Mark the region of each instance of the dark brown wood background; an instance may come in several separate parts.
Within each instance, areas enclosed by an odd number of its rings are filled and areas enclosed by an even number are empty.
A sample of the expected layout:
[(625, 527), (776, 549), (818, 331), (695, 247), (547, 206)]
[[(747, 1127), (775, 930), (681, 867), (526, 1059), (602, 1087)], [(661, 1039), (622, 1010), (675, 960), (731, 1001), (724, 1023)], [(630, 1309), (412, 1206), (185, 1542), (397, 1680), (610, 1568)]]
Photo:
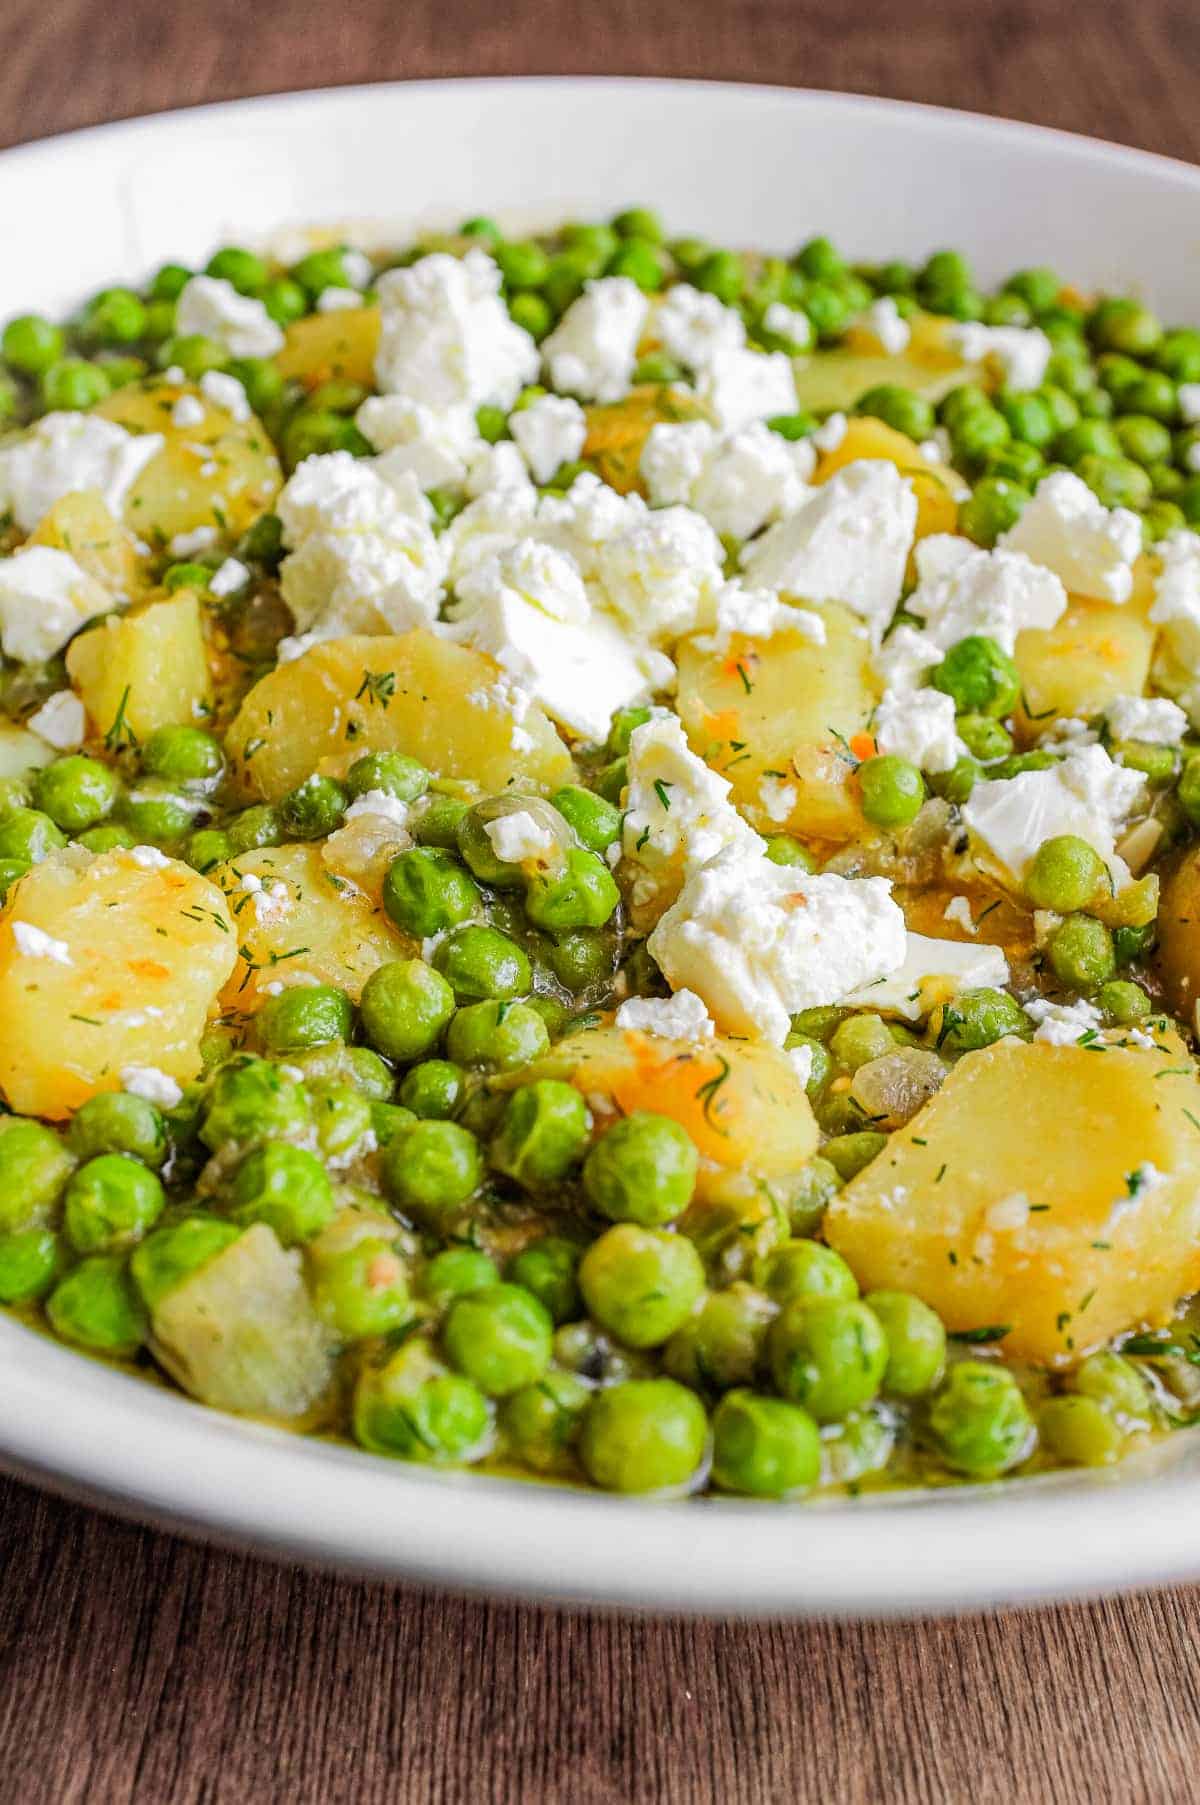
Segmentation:
[[(353, 1585), (185, 1545), (0, 1482), (0, 1800), (28, 1805), (422, 1801), (443, 1805), (740, 1805), (744, 1801), (928, 1801), (932, 1805), (1057, 1805), (1184, 1801), (1200, 1795), (1199, 1599), (1194, 1591), (942, 1624), (837, 1627), (709, 1625), (566, 1615)], [(937, 102), (1029, 119), (1200, 160), (1200, 9), (1194, 0), (696, 0), (523, 0), (493, 6), (446, 0), (0, 0), (0, 143), (198, 100), (389, 77), (527, 73), (678, 74), (841, 88)]]

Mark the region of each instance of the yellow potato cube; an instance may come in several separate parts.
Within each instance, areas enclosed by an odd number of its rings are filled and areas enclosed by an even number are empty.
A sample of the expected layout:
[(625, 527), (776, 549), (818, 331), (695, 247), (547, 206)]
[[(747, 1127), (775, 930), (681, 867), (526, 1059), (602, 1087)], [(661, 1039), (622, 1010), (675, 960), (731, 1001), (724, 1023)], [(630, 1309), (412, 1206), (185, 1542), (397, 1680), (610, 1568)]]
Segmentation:
[(222, 893), (184, 864), (139, 852), (117, 851), (81, 861), (68, 851), (37, 865), (10, 889), (0, 924), (0, 1016), (6, 1027), (0, 1046), (0, 1089), (13, 1110), (53, 1118), (66, 1117), (97, 1091), (118, 1089), (125, 1066), (154, 1066), (182, 1084), (200, 1072), (199, 1040), (237, 956), (234, 931)]
[[(148, 463), (128, 491), (124, 509), (124, 521), (139, 537), (169, 540), (175, 535), (211, 525), (235, 538), (272, 505), (282, 483), (280, 465), (263, 426), (254, 416), (240, 422), (190, 386), (158, 382), (146, 386), (132, 385), (116, 390), (93, 410), (132, 431), (160, 433), (165, 441), (162, 451)], [(173, 423), (173, 406), (186, 394), (204, 409), (204, 418), (195, 425), (180, 428)]]
[(194, 723), (208, 714), (211, 704), (210, 672), (198, 598), (187, 590), (123, 616), (113, 615), (73, 640), (67, 651), (67, 668), (97, 732), (109, 736), (115, 748), (141, 741), (159, 726)]
[(1006, 1353), (1056, 1367), (1069, 1365), (1134, 1325), (1164, 1322), (1179, 1299), (1200, 1287), (1200, 1093), (1194, 1068), (1176, 1038), (1164, 1036), (1152, 1050), (1110, 1043), (1104, 1048), (1006, 1040), (961, 1059), (939, 1093), (829, 1205), (823, 1227), (830, 1244), (849, 1261), (862, 1288), (910, 1289), (937, 1310), (952, 1331), (1003, 1326)]
[(1117, 605), (1076, 597), (1052, 629), (1029, 629), (1018, 635), (1014, 656), (1022, 681), (1022, 703), (1016, 714), (1017, 732), (1025, 743), (1052, 732), (1060, 717), (1088, 717), (1100, 713), (1117, 696), (1143, 693), (1149, 672), (1154, 633), (1141, 611), (1131, 603)]
[(114, 598), (135, 599), (145, 591), (147, 583), (143, 563), (132, 534), (112, 516), (100, 495), (91, 491), (76, 491), (62, 497), (45, 515), (27, 543), (69, 551), (83, 570), (103, 585)]
[(813, 480), (820, 484), (850, 463), (861, 460), (889, 461), (910, 480), (918, 503), (916, 539), (935, 533), (954, 533), (957, 523), (958, 503), (970, 493), (967, 483), (952, 467), (925, 457), (912, 439), (871, 416), (852, 418), (838, 447), (820, 458)]
[(379, 338), (380, 316), (378, 307), (363, 307), (310, 315), (292, 324), (287, 330), (285, 347), (277, 354), (276, 362), (285, 378), (301, 380), (310, 390), (331, 379), (347, 380), (371, 387), (374, 379), (374, 361)]

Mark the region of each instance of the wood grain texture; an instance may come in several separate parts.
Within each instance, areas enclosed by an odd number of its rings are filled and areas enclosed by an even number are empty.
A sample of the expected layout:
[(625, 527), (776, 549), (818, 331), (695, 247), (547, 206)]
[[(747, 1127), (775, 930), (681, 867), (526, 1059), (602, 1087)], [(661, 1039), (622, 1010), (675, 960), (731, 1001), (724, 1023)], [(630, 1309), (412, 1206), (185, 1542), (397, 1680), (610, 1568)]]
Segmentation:
[[(994, 1805), (1162, 1805), (1196, 1798), (1200, 1705), (1194, 1649), (1200, 1618), (1195, 1591), (942, 1624), (833, 1626), (711, 1625), (564, 1615), (349, 1584), (193, 1547), (0, 1482), (0, 1801), (34, 1805), (253, 1805), (402, 1801), (455, 1805), (749, 1805), (778, 1800)], [(517, 0), (499, 9), (450, 0), (192, 1), (7, 0), (0, 10), (0, 143), (183, 103), (303, 86), (391, 77), (556, 72), (671, 74), (771, 81), (889, 94), (1031, 119), (1200, 160), (1200, 9), (1190, 0), (914, 0), (831, 6), (827, 0), (609, 0), (604, 6)]]

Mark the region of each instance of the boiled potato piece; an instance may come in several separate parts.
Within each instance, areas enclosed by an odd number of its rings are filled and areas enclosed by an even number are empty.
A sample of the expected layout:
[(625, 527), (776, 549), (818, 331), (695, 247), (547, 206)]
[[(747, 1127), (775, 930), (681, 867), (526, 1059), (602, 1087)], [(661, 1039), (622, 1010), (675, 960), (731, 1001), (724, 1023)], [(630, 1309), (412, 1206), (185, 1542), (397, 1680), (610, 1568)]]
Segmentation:
[(80, 860), (69, 851), (34, 867), (10, 889), (0, 924), (0, 1016), (6, 1027), (0, 1046), (0, 1089), (14, 1111), (60, 1119), (98, 1091), (119, 1088), (121, 1069), (133, 1065), (156, 1067), (182, 1084), (200, 1071), (199, 1042), (218, 995), (237, 959), (234, 931), (222, 892), (182, 863), (120, 851)]
[[(254, 1012), (264, 1000), (267, 986), (276, 981), (286, 984), (314, 980), (342, 988), (356, 1001), (369, 974), (385, 961), (413, 955), (413, 946), (361, 892), (327, 868), (318, 845), (302, 843), (257, 850), (217, 867), (208, 875), (223, 891), (233, 919), (237, 958), (221, 997), (225, 1012), (244, 1015)], [(242, 877), (248, 873), (259, 877), (265, 889), (253, 894), (242, 886)], [(286, 894), (271, 895), (274, 884), (282, 885)]]
[(619, 402), (589, 406), (587, 410), (587, 434), (583, 455), (593, 460), (602, 480), (621, 493), (627, 493), (638, 487), (640, 462), (646, 440), (655, 424), (703, 418), (703, 408), (685, 391), (659, 385), (636, 388)]
[(826, 643), (820, 646), (800, 632), (782, 631), (765, 640), (735, 637), (726, 652), (703, 651), (700, 641), (685, 642), (679, 650), (677, 707), (693, 749), (732, 783), (733, 798), (761, 832), (784, 832), (842, 843), (865, 830), (849, 742), (865, 730), (880, 693), (869, 662), (869, 645), (856, 618), (837, 603), (816, 608), (826, 623)]
[[(705, 1161), (720, 1169), (750, 1169), (764, 1177), (798, 1172), (816, 1150), (818, 1132), (807, 1097), (786, 1055), (772, 1047), (717, 1037), (697, 1044), (613, 1027), (576, 1032), (562, 1040), (534, 1070), (537, 1076), (564, 1077), (587, 1098), (602, 1126), (604, 1099), (617, 1114), (646, 1110), (673, 1118), (687, 1130)], [(529, 1081), (528, 1071), (513, 1076), (513, 1085)]]
[(969, 494), (968, 485), (953, 468), (924, 456), (915, 441), (873, 417), (864, 416), (849, 420), (844, 437), (835, 450), (822, 454), (812, 480), (820, 484), (852, 462), (863, 460), (889, 461), (909, 479), (918, 503), (916, 539), (935, 533), (952, 533), (956, 530), (959, 502)]
[(1118, 606), (1075, 596), (1056, 625), (1048, 629), (1029, 629), (1018, 635), (1014, 656), (1022, 681), (1022, 704), (1015, 717), (1018, 734), (1025, 743), (1053, 731), (1060, 717), (1088, 717), (1099, 713), (1117, 696), (1143, 693), (1149, 672), (1154, 633), (1140, 609), (1129, 603)]
[(152, 1313), (151, 1346), (165, 1368), (189, 1394), (212, 1407), (247, 1415), (293, 1419), (306, 1414), (330, 1383), (333, 1368), (328, 1334), (319, 1321), (301, 1276), (301, 1255), (283, 1250), (272, 1229), (261, 1223), (251, 1227), (214, 1258), (166, 1293)]
[(374, 378), (374, 364), (380, 329), (379, 307), (364, 307), (312, 314), (292, 324), (287, 330), (285, 347), (277, 354), (276, 362), (284, 377), (301, 380), (310, 390), (331, 379), (344, 379), (371, 388)]
[(100, 495), (91, 491), (77, 491), (62, 497), (45, 515), (27, 543), (34, 545), (44, 545), (69, 552), (86, 572), (102, 584), (117, 601), (135, 599), (146, 590), (147, 579), (134, 536), (112, 516)]
[(1164, 878), (1158, 917), (1156, 961), (1173, 1007), (1191, 1026), (1196, 1020), (1196, 1007), (1200, 994), (1200, 846), (1185, 853)]
[(885, 384), (901, 384), (931, 401), (937, 401), (952, 387), (971, 376), (957, 353), (945, 343), (945, 322), (927, 315), (914, 318), (909, 346), (899, 355), (884, 354), (874, 334), (864, 327), (851, 326), (844, 349), (822, 350), (818, 356), (796, 359), (796, 386), (800, 406), (817, 411), (848, 410), (871, 388)]
[[(283, 480), (278, 461), (264, 428), (254, 416), (238, 422), (224, 409), (213, 405), (195, 387), (162, 382), (118, 388), (93, 410), (132, 431), (162, 433), (165, 447), (146, 466), (130, 488), (124, 507), (124, 522), (140, 537), (170, 540), (174, 535), (213, 525), (234, 538), (272, 505)], [(194, 426), (176, 427), (171, 412), (182, 395), (193, 397), (204, 409), (204, 419)]]
[(357, 636), (324, 642), (265, 676), (247, 695), (226, 740), (246, 793), (274, 801), (313, 772), (340, 777), (362, 753), (397, 749), (417, 759), (441, 777), (459, 780), (470, 793), (495, 793), (510, 787), (550, 791), (570, 780), (573, 768), (568, 752), (541, 708), (533, 704), (517, 721), (506, 701), (509, 689), (491, 658), (419, 630), (396, 637)]
[(196, 723), (211, 711), (210, 673), (198, 598), (188, 590), (122, 616), (113, 615), (75, 638), (67, 650), (67, 668), (96, 730), (118, 746), (142, 741), (159, 726)]
[(937, 1310), (952, 1331), (1004, 1326), (1005, 1352), (1060, 1368), (1136, 1324), (1164, 1322), (1180, 1298), (1200, 1286), (1200, 1092), (1191, 1063), (1177, 1040), (1167, 1037), (1149, 1051), (1110, 1044), (1106, 1050), (1006, 1040), (961, 1059), (939, 1093), (829, 1205), (823, 1227), (828, 1240), (850, 1263), (862, 1287), (911, 1289)]

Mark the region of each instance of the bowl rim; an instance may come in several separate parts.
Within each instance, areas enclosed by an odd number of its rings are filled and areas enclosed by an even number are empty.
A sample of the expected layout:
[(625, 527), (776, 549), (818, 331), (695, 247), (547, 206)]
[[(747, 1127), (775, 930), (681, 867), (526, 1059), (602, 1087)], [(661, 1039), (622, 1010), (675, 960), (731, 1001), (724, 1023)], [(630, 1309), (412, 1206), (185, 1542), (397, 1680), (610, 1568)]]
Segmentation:
[[(481, 1475), (435, 1473), (220, 1414), (67, 1349), (9, 1317), (0, 1318), (0, 1351), (8, 1377), (0, 1410), (0, 1469), (125, 1516), (255, 1553), (360, 1575), (555, 1602), (751, 1617), (913, 1615), (1161, 1584), (1200, 1574), (1200, 1544), (1193, 1529), (1200, 1478), (1148, 1477), (1149, 1467), (1065, 1485), (1039, 1480), (783, 1508), (740, 1500), (640, 1501)], [(305, 89), (174, 108), (50, 135), (0, 151), (4, 171), (84, 156), (90, 149), (268, 118), (274, 122), (420, 94), (603, 91), (619, 106), (623, 93), (772, 98), (807, 114), (861, 115), (902, 125), (914, 118), (952, 138), (969, 134), (997, 148), (1036, 141), (1059, 156), (1130, 170), (1200, 195), (1200, 169), (1177, 159), (1044, 126), (883, 97), (749, 83), (611, 76), (479, 76)]]

